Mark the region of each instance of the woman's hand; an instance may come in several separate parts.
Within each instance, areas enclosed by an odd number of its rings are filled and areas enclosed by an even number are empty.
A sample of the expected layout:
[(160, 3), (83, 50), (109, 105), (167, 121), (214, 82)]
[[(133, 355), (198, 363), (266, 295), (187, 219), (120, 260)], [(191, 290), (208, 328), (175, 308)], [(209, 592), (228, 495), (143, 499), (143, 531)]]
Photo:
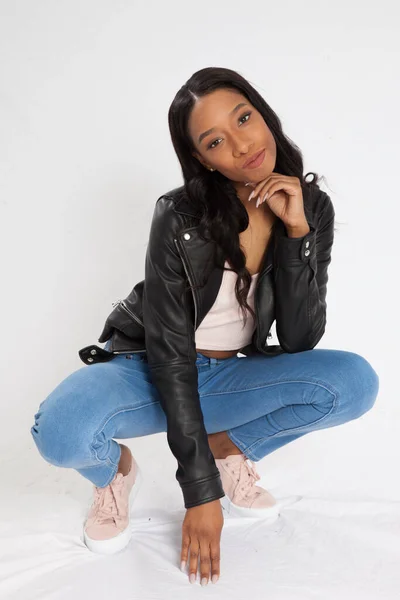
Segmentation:
[(181, 553), (182, 571), (188, 558), (190, 548), (189, 577), (191, 583), (195, 582), (198, 566), (198, 560), (200, 557), (200, 580), (206, 579), (207, 584), (210, 576), (210, 561), (212, 578), (215, 584), (220, 574), (220, 543), (221, 533), (224, 521), (222, 511), (222, 507), (219, 499), (187, 509), (186, 515), (182, 527), (182, 551)]
[(271, 209), (283, 222), (288, 229), (299, 229), (307, 225), (307, 221), (304, 210), (303, 196), (299, 178), (295, 177), (282, 175), (278, 173), (271, 173), (269, 176), (256, 184), (249, 183), (245, 185), (256, 185), (249, 196), (248, 200), (258, 197), (256, 207), (265, 201)]

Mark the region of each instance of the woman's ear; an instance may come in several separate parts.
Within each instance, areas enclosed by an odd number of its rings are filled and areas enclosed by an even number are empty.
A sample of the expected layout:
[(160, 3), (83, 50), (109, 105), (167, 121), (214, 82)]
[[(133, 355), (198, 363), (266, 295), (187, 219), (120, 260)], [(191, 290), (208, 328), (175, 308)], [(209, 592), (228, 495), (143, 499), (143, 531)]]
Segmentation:
[(198, 153), (194, 152), (192, 154), (204, 167), (209, 168), (209, 167), (205, 162), (203, 159)]

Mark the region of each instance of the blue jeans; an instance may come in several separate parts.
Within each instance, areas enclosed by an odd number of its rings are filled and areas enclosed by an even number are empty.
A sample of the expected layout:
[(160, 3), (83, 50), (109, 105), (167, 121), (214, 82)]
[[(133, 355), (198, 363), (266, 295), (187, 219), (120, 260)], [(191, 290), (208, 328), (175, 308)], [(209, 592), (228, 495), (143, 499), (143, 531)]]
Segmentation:
[[(226, 431), (231, 441), (251, 460), (257, 461), (286, 444), (312, 431), (336, 426), (359, 417), (373, 407), (378, 391), (380, 378), (367, 360), (360, 355), (348, 351), (327, 349), (314, 349), (302, 352), (268, 357), (261, 354), (249, 357), (236, 355), (227, 359), (209, 358), (197, 352), (198, 388), (207, 434)], [(30, 431), (40, 453), (45, 460), (57, 466), (73, 468), (98, 487), (106, 487), (116, 475), (121, 451), (120, 445), (113, 438), (133, 438), (167, 431), (166, 417), (151, 379), (146, 353), (120, 354), (110, 361), (85, 366), (67, 376), (45, 399), (34, 416), (35, 422)]]

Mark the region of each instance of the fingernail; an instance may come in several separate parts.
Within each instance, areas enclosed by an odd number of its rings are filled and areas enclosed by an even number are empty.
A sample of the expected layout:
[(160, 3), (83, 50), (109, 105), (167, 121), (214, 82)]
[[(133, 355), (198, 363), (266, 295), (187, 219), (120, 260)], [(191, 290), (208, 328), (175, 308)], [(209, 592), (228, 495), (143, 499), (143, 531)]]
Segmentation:
[(183, 561), (181, 563), (181, 571), (185, 572), (183, 571), (185, 571), (186, 563), (187, 562)]
[(257, 208), (261, 202), (260, 197), (257, 199), (256, 206)]
[(201, 579), (201, 584), (202, 586), (207, 585), (208, 581), (208, 579), (204, 577), (204, 578)]
[(254, 195), (255, 190), (253, 190), (250, 194), (248, 198), (249, 201)]
[(212, 583), (214, 583), (215, 584), (218, 580), (218, 575), (216, 574), (215, 573), (212, 577)]
[(194, 583), (196, 579), (196, 575), (193, 573), (191, 573), (189, 578), (190, 582), (190, 583)]

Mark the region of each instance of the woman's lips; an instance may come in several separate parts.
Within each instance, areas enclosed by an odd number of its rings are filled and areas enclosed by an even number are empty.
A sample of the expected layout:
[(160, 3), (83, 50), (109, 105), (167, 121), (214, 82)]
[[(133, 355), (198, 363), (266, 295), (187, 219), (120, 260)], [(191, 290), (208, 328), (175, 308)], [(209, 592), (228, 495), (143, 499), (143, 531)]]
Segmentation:
[(246, 165), (245, 169), (253, 169), (259, 167), (262, 163), (265, 157), (265, 148), (264, 150), (260, 152), (256, 159)]

